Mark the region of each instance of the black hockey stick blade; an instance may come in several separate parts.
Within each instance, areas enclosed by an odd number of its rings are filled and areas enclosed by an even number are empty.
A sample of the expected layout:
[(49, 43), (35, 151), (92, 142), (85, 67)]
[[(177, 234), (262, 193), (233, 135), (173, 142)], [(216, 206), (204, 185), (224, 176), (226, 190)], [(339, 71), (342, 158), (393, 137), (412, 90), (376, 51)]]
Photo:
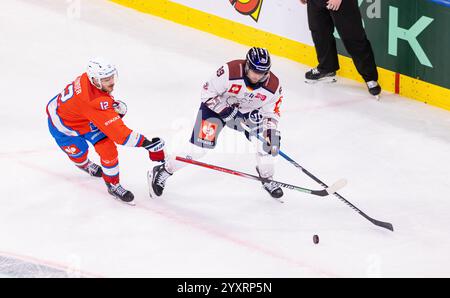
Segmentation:
[(387, 222), (385, 222), (377, 220), (371, 218), (369, 219), (374, 225), (378, 225), (377, 226), (385, 228), (393, 232), (394, 230), (393, 225), (391, 223)]

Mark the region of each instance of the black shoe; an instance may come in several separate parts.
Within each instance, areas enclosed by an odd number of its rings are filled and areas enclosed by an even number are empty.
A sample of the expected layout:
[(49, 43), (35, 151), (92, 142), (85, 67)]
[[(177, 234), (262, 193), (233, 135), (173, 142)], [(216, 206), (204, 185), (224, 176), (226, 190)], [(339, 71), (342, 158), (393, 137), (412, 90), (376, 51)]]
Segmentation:
[(86, 172), (91, 176), (100, 177), (102, 177), (102, 167), (90, 161), (88, 161), (88, 164), (84, 167), (82, 167), (78, 166), (78, 168)]
[(379, 95), (381, 92), (381, 86), (379, 85), (377, 81), (370, 81), (366, 82), (366, 83), (370, 94), (374, 96), (379, 96)]
[(262, 179), (261, 182), (263, 186), (263, 187), (272, 197), (277, 199), (282, 197), (283, 196), (283, 192), (278, 183), (275, 182), (271, 180), (273, 178), (271, 177), (265, 178), (261, 177), (258, 167), (256, 167), (256, 170), (261, 179)]
[(126, 203), (134, 205), (133, 204), (134, 196), (130, 191), (123, 188), (120, 184), (116, 184), (106, 183), (108, 190), (108, 192), (116, 198)]
[(152, 171), (153, 172), (148, 171), (148, 181), (150, 185), (150, 196), (153, 197), (152, 193), (153, 194), (157, 196), (161, 196), (164, 190), (166, 181), (172, 174), (167, 171), (163, 163), (162, 165), (155, 166)]
[(305, 73), (305, 77), (307, 81), (311, 82), (315, 82), (325, 80), (329, 80), (333, 82), (337, 81), (336, 80), (335, 78), (336, 76), (336, 72), (322, 72), (318, 69), (316, 68), (314, 68)]

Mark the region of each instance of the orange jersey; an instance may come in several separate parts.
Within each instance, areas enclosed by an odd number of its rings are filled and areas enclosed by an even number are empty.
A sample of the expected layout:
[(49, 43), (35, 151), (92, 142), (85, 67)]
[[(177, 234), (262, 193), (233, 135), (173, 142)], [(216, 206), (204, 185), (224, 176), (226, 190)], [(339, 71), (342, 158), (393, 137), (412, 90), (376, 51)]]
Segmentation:
[(121, 118), (115, 111), (113, 107), (114, 99), (111, 95), (93, 86), (89, 80), (85, 72), (64, 89), (62, 93), (54, 97), (47, 105), (47, 113), (54, 126), (63, 133), (70, 136), (76, 136), (85, 134), (91, 131), (91, 123), (116, 143), (131, 146), (137, 146), (141, 143), (143, 136), (134, 132), (125, 125)]

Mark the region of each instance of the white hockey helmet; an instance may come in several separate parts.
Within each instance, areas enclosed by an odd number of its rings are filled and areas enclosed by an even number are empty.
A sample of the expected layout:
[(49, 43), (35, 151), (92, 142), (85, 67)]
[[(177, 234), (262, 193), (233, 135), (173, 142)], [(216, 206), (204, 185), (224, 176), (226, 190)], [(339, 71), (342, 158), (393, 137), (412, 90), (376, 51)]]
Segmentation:
[[(101, 79), (110, 77), (117, 74), (117, 70), (115, 66), (108, 61), (102, 57), (96, 57), (90, 59), (88, 63), (87, 70), (86, 72), (91, 83), (99, 89), (102, 89)], [(99, 85), (96, 84), (93, 79), (96, 79)]]

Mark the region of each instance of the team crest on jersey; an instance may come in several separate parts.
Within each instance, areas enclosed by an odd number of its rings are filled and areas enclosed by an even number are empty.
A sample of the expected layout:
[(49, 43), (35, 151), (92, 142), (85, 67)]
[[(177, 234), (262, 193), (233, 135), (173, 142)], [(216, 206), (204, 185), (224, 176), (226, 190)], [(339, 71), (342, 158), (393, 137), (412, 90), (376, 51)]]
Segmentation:
[(262, 122), (263, 118), (263, 117), (258, 109), (254, 110), (249, 113), (249, 120), (254, 124), (260, 124)]
[(242, 87), (242, 85), (237, 84), (233, 84), (228, 91), (229, 93), (238, 94), (240, 91)]
[(265, 101), (267, 97), (266, 95), (259, 93), (257, 93), (255, 97), (256, 99), (260, 99), (261, 101)]
[(218, 125), (214, 123), (210, 122), (206, 120), (202, 120), (201, 127), (201, 129), (199, 133), (199, 137), (200, 139), (212, 142), (214, 142), (216, 135), (217, 127)]
[(68, 146), (64, 146), (62, 147), (64, 151), (68, 154), (73, 155), (75, 155), (81, 152), (76, 146), (72, 145)]

